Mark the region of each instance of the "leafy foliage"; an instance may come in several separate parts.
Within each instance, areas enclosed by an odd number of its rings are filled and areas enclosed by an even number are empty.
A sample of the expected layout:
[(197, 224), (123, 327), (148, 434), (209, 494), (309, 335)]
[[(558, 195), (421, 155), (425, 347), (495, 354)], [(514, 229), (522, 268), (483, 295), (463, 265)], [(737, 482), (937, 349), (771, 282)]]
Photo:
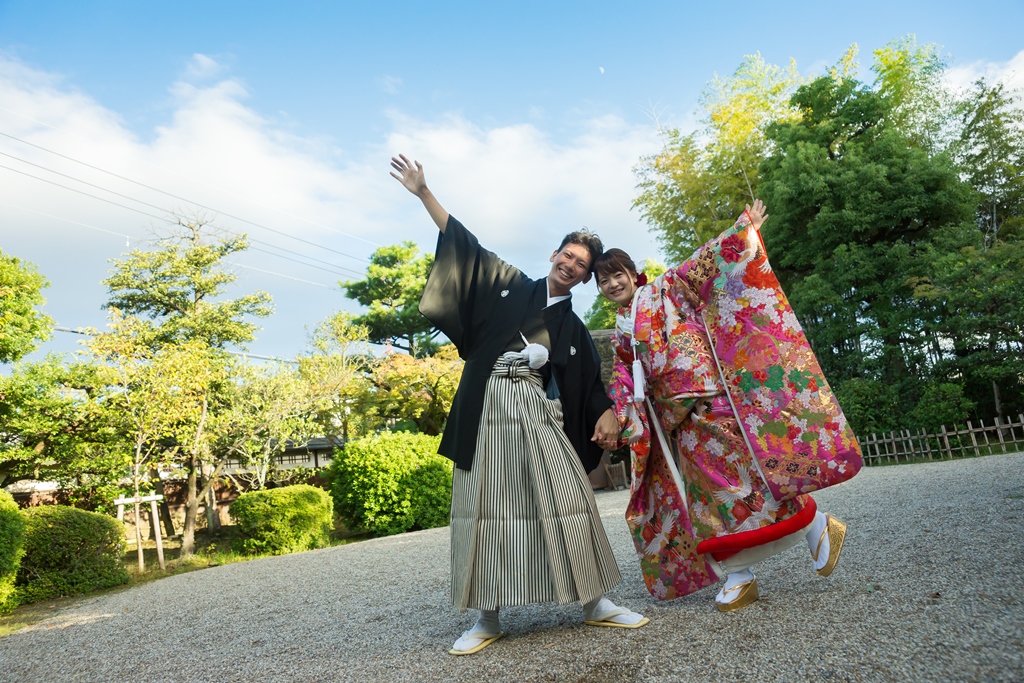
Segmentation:
[(434, 351), (433, 339), (438, 333), (419, 311), (418, 306), (433, 260), (433, 255), (422, 255), (414, 242), (406, 241), (401, 244), (380, 247), (372, 255), (365, 280), (340, 282), (348, 297), (369, 308), (368, 312), (355, 318), (355, 322), (368, 328), (369, 340), (375, 343), (389, 343), (417, 357)]
[(125, 316), (136, 316), (154, 321), (148, 339), (152, 345), (199, 339), (216, 349), (231, 345), (241, 346), (253, 339), (257, 326), (245, 320), (246, 316), (267, 317), (272, 311), (270, 294), (260, 291), (233, 299), (216, 301), (227, 285), (235, 281), (236, 275), (219, 267), (224, 258), (247, 248), (248, 244), (243, 236), (211, 240), (212, 228), (201, 220), (179, 221), (180, 232), (157, 242), (155, 249), (131, 251), (126, 258), (113, 260), (112, 275), (103, 281), (111, 295), (105, 307), (119, 310)]
[(15, 581), (23, 553), (24, 534), (26, 523), (24, 516), (10, 494), (0, 488), (0, 615), (5, 614), (16, 606), (15, 591)]
[(912, 412), (910, 417), (912, 425), (932, 431), (938, 431), (941, 426), (951, 426), (957, 423), (963, 423), (974, 408), (974, 403), (964, 396), (963, 385), (947, 382), (930, 382), (925, 388), (922, 396)]
[[(225, 288), (236, 276), (222, 268), (223, 259), (248, 247), (243, 236), (216, 237), (216, 231), (202, 219), (179, 221), (178, 232), (157, 242), (154, 249), (132, 251), (127, 258), (115, 261), (112, 275), (105, 282), (111, 293), (112, 330), (92, 343), (93, 352), (119, 367), (119, 382), (124, 400), (130, 401), (134, 382), (148, 383), (148, 389), (134, 392), (138, 399), (150, 392), (162, 401), (171, 399), (175, 391), (180, 391), (180, 404), (163, 416), (159, 410), (148, 411), (136, 400), (128, 425), (128, 439), (133, 454), (135, 489), (142, 474), (142, 464), (159, 458), (186, 473), (188, 490), (181, 551), (184, 558), (194, 553), (194, 538), (199, 502), (206, 495), (226, 461), (227, 452), (212, 449), (217, 437), (213, 428), (224, 405), (228, 360), (223, 350), (230, 345), (242, 347), (253, 338), (257, 326), (246, 318), (270, 316), (270, 296), (262, 290), (233, 299), (222, 299)], [(199, 476), (205, 475), (206, 485), (199, 490)], [(176, 369), (175, 357), (182, 361)]]
[(65, 506), (56, 505), (28, 508), (25, 512), (27, 522), (25, 533), (24, 554), (17, 576), (18, 595), (21, 602), (32, 602), (55, 597), (68, 596), (123, 584), (130, 580), (122, 562), (125, 544), (122, 525), (115, 520), (102, 515)]
[(107, 406), (109, 373), (102, 365), (50, 354), (42, 361), (17, 364), (9, 376), (0, 378), (0, 484), (24, 478), (47, 478), (59, 480), (67, 488), (86, 487), (123, 476), (128, 462), (119, 444), (116, 415)]
[[(873, 52), (874, 83), (857, 81), (856, 45), (822, 76), (810, 81), (777, 77), (748, 58), (732, 78), (713, 82), (708, 91), (726, 94), (704, 100), (705, 128), (687, 137), (671, 130), (663, 152), (640, 163), (637, 205), (659, 235), (670, 258), (687, 258), (691, 247), (713, 236), (739, 213), (745, 183), (767, 203), (771, 217), (763, 233), (773, 265), (846, 412), (858, 432), (913, 427), (915, 418), (933, 421), (939, 394), (950, 400), (950, 416), (973, 410), (985, 417), (1024, 410), (1024, 381), (1019, 370), (1024, 324), (1024, 116), (1016, 96), (999, 83), (978, 82), (965, 94), (953, 92), (943, 83), (947, 60), (935, 45), (919, 45), (913, 36), (904, 36)], [(741, 103), (749, 89), (762, 94), (751, 110), (765, 114), (754, 123), (738, 109), (710, 107), (707, 102)], [(751, 159), (761, 154), (755, 175), (740, 161), (730, 167), (708, 161), (713, 158)], [(775, 83), (779, 89), (758, 89), (758, 83)]]
[(46, 302), (40, 291), (49, 285), (48, 281), (38, 273), (34, 265), (3, 253), (0, 249), (0, 362), (6, 363), (16, 361), (36, 348), (38, 342), (49, 338), (53, 321), (37, 309)]
[(284, 554), (329, 546), (331, 531), (333, 527), (333, 502), (327, 491), (305, 484), (284, 487), (243, 493), (231, 506), (231, 515), (235, 519), (243, 538), (243, 550), (249, 553)]
[(433, 357), (415, 358), (409, 355), (394, 353), (387, 354), (372, 370), (373, 387), (371, 395), (366, 396), (364, 400), (385, 423), (406, 422), (413, 424), (417, 431), (430, 435), (439, 435), (442, 431), (462, 374), (463, 364), (454, 345), (446, 344)]
[(727, 78), (714, 77), (701, 97), (702, 129), (687, 135), (675, 128), (662, 131), (665, 142), (660, 153), (643, 158), (635, 170), (640, 192), (633, 204), (650, 224), (670, 262), (676, 263), (690, 256), (695, 249), (731, 226), (744, 207), (758, 195), (759, 164), (772, 148), (765, 132), (772, 122), (794, 120), (799, 112), (788, 99), (801, 80), (794, 65), (785, 68), (766, 63), (759, 54), (746, 56), (734, 74)]
[(312, 418), (316, 402), (310, 391), (312, 387), (303, 383), (299, 371), (284, 364), (258, 366), (238, 365), (234, 371), (226, 407), (218, 417), (215, 428), (219, 441), (214, 448), (226, 450), (238, 462), (239, 470), (232, 478), (244, 481), (248, 488), (263, 489), (277, 469), (277, 458), (290, 445), (297, 445), (305, 442), (314, 435), (316, 428)]
[(337, 512), (349, 527), (381, 536), (399, 533), (414, 529), (431, 528), (447, 524), (451, 501), (452, 462), (436, 453), (440, 441), (439, 437), (417, 434), (385, 432), (353, 441), (337, 452), (331, 467), (331, 492)]

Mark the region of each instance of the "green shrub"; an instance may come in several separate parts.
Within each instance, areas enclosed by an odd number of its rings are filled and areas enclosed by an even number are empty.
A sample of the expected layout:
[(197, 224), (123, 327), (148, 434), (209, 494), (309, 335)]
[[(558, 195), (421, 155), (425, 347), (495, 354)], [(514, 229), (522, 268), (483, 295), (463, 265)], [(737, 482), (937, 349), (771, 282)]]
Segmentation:
[(959, 384), (938, 382), (930, 382), (925, 387), (922, 397), (918, 402), (910, 416), (911, 425), (916, 428), (924, 428), (931, 432), (936, 432), (944, 425), (951, 428), (955, 423), (962, 423), (967, 420), (971, 411), (975, 408), (975, 404), (964, 396), (963, 386)]
[(24, 531), (26, 523), (25, 518), (10, 494), (0, 488), (0, 614), (5, 614), (16, 606), (15, 591), (15, 581), (23, 552)]
[(238, 525), (244, 551), (250, 553), (284, 554), (329, 546), (333, 520), (333, 505), (330, 496), (322, 489), (305, 484), (284, 487), (243, 493), (231, 506), (230, 512)]
[(440, 437), (417, 434), (385, 432), (350, 442), (336, 453), (331, 469), (331, 493), (340, 516), (350, 528), (383, 536), (411, 530), (438, 527), (448, 523), (451, 497), (452, 462), (436, 453)]
[(901, 413), (897, 408), (898, 400), (896, 391), (888, 385), (878, 381), (860, 378), (850, 378), (843, 382), (835, 391), (836, 398), (853, 430), (858, 437), (864, 438), (871, 434), (896, 429), (900, 426), (899, 419)]
[(17, 577), (18, 592), (22, 603), (50, 598), (77, 594), (119, 585), (128, 582), (129, 576), (123, 564), (125, 545), (123, 525), (111, 517), (70, 507), (57, 505), (34, 507), (26, 510), (25, 551)]

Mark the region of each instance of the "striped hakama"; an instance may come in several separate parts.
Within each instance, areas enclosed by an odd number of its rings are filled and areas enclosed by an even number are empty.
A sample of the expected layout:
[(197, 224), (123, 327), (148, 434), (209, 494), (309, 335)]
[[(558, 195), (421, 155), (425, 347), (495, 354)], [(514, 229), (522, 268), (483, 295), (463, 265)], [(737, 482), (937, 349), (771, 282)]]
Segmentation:
[(590, 483), (574, 449), (563, 430), (561, 401), (547, 399), (540, 374), (515, 355), (509, 354), (497, 360), (487, 384), (472, 470), (454, 469), (451, 516), (452, 604), (460, 609), (494, 610), (499, 607), (545, 602), (588, 602), (604, 594), (622, 579), (598, 513)]

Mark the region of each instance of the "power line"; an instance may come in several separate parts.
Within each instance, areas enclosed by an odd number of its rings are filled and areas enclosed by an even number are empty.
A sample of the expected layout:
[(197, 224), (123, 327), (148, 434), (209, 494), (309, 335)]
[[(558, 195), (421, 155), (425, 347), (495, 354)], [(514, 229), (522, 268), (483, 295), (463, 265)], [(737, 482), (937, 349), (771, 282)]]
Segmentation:
[(32, 209), (4, 203), (0, 203), (0, 206), (16, 209), (37, 214), (41, 216), (74, 224), (79, 226), (113, 235), (123, 237), (127, 240), (131, 239), (130, 235), (119, 233), (58, 216), (56, 216)]
[[(238, 217), (166, 192), (84, 163), (40, 147), (44, 151), (63, 157), (146, 188), (189, 203), (219, 214), (294, 240), (350, 258), (364, 262), (369, 261), (361, 257), (354, 256), (320, 244)], [(168, 211), (161, 206), (155, 205), (55, 170), (5, 152), (0, 152), (0, 155), (5, 156), (54, 174), (83, 184), (131, 201), (162, 211)], [(0, 135), (18, 140), (34, 147), (38, 146), (21, 140), (0, 131)]]
[[(176, 198), (180, 198), (160, 190), (101, 168), (59, 153), (55, 152), (8, 134), (0, 132), (0, 134), (28, 145), (109, 174)], [(165, 168), (142, 159), (146, 163), (158, 169), (225, 193), (229, 195), (252, 203), (261, 208), (267, 209), (271, 208), (247, 197), (242, 197), (223, 188), (190, 177), (173, 170)], [(319, 223), (288, 212), (276, 210), (287, 216), (330, 231), (379, 247), (380, 245), (371, 241)], [(70, 135), (74, 134), (28, 116), (0, 106), (0, 110), (6, 111), (54, 130)], [(195, 202), (190, 202), (199, 206), (203, 206)], [(185, 199), (181, 201), (190, 201)]]
[[(157, 220), (164, 221), (167, 219), (166, 218), (129, 206), (119, 203), (109, 199), (85, 192), (81, 190), (61, 184), (51, 180), (37, 176), (31, 174), (2, 164), (0, 164), (0, 168), (6, 169), (20, 174), (55, 186), (64, 189), (101, 201), (111, 204), (118, 207), (126, 209)], [(309, 257), (271, 244), (249, 237), (249, 241), (261, 244), (300, 256), (323, 263), (328, 263), (328, 265), (334, 265), (313, 257)], [(326, 270), (326, 269), (294, 259), (261, 249), (252, 247), (253, 250), (264, 252), (279, 258), (303, 264), (304, 265), (322, 270)], [(363, 274), (353, 270), (340, 266), (333, 266), (336, 268), (345, 271), (360, 278)], [(160, 207), (127, 197), (133, 201), (137, 201), (147, 206), (151, 206), (159, 210), (164, 210)], [(106, 232), (112, 232), (91, 226), (85, 226), (96, 230), (100, 230)], [(344, 272), (327, 271), (337, 275), (344, 275)], [(83, 181), (78, 181), (90, 185), (92, 184)], [(125, 196), (115, 192), (117, 196)], [(233, 236), (238, 236), (237, 235), (229, 231)], [(64, 221), (69, 219), (60, 219)], [(65, 175), (59, 173), (57, 175)], [(70, 222), (75, 223), (75, 221), (69, 221)], [(123, 235), (127, 238), (129, 236)], [(74, 180), (78, 179), (70, 178)], [(98, 188), (102, 190), (103, 188)], [(14, 207), (18, 208), (22, 207)], [(111, 233), (115, 234), (119, 233)]]
[(224, 262), (231, 265), (256, 271), (288, 279), (307, 284), (314, 285), (319, 287), (331, 289), (329, 286), (319, 283), (282, 274), (235, 262)]
[[(238, 351), (225, 351), (232, 355), (248, 358), (253, 358), (293, 364), (300, 364), (295, 360), (285, 359), (269, 356)], [(98, 336), (99, 332), (91, 332), (80, 329), (75, 329), (58, 326), (51, 328), (55, 331), (69, 333), (86, 336)]]
[(90, 194), (86, 192), (43, 178), (31, 174), (2, 164), (0, 164), (0, 167), (43, 182), (95, 199), (162, 221), (166, 221), (166, 217), (157, 216), (139, 209), (121, 204), (105, 198)]
[[(49, 218), (66, 222), (90, 229), (125, 238), (129, 241), (132, 237), (130, 235), (119, 233), (58, 216), (23, 207), (0, 202), (0, 206), (16, 209), (37, 214)], [(306, 266), (319, 269), (337, 275), (345, 274), (329, 270), (278, 254), (254, 247), (248, 247), (254, 251), (258, 251)], [(331, 287), (317, 283), (304, 280), (290, 276), (234, 262), (233, 264), (258, 271), (323, 287)], [(354, 273), (361, 276), (362, 274)]]

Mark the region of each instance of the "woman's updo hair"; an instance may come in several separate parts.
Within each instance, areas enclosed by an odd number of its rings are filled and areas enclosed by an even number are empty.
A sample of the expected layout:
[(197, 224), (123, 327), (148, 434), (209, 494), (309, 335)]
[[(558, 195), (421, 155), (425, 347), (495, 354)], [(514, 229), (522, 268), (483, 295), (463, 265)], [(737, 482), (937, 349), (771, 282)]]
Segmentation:
[(613, 248), (606, 251), (594, 262), (593, 269), (599, 279), (603, 275), (611, 275), (617, 272), (625, 272), (630, 274), (636, 276), (638, 272), (636, 265), (629, 255), (623, 250), (617, 248)]

